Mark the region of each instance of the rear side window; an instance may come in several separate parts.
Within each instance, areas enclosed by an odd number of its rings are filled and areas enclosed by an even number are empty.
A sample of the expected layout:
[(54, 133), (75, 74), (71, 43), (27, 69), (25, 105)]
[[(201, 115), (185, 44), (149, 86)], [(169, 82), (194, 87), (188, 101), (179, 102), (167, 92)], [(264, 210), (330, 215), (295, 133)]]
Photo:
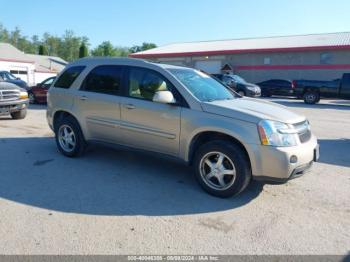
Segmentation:
[(85, 68), (85, 66), (74, 66), (76, 67), (71, 67), (66, 70), (58, 79), (55, 84), (55, 87), (68, 89), (80, 74)]
[(86, 91), (106, 94), (117, 95), (120, 93), (123, 74), (124, 67), (120, 66), (108, 65), (100, 66), (93, 69), (88, 75), (85, 80), (81, 89)]

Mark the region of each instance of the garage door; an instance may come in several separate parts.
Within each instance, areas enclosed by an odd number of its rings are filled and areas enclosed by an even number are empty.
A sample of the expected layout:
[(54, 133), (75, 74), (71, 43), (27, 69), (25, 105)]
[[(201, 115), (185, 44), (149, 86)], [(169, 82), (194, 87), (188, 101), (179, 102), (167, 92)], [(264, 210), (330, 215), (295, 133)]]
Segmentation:
[(219, 74), (221, 71), (221, 65), (222, 67), (221, 61), (197, 61), (195, 64), (195, 68), (206, 72), (212, 74)]

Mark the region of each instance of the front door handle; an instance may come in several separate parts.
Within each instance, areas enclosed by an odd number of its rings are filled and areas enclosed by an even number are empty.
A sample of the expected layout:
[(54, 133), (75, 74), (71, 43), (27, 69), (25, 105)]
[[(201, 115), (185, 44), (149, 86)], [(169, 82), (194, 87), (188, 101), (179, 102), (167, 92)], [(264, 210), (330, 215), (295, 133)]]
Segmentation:
[(130, 109), (135, 109), (136, 107), (132, 104), (127, 104), (126, 103), (125, 108)]
[(81, 100), (84, 101), (88, 99), (86, 96), (82, 96), (78, 98)]

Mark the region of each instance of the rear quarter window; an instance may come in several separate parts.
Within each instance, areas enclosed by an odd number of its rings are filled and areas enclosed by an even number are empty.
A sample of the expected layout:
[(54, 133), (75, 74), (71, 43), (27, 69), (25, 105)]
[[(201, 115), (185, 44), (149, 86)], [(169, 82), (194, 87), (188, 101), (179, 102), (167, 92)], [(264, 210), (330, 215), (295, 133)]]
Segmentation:
[(71, 87), (72, 84), (80, 74), (85, 68), (85, 66), (73, 66), (75, 67), (71, 67), (65, 70), (61, 76), (59, 77), (54, 86), (57, 88), (63, 88), (67, 89)]

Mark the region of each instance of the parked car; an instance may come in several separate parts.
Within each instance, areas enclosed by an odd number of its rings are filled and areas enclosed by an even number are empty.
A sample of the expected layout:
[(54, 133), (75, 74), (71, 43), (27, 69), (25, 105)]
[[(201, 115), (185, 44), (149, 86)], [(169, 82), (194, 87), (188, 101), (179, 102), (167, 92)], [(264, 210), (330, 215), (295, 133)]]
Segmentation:
[(295, 92), (295, 85), (294, 81), (281, 79), (273, 79), (265, 81), (256, 84), (261, 88), (261, 96), (264, 97), (270, 97), (274, 95), (283, 96), (297, 96)]
[(56, 78), (57, 77), (50, 77), (35, 86), (31, 87), (28, 92), (29, 98), (29, 102), (33, 104), (34, 103), (46, 103), (47, 101), (47, 94), (48, 90)]
[(27, 83), (19, 78), (16, 77), (9, 72), (7, 71), (0, 71), (0, 82), (6, 82), (14, 84), (18, 86), (27, 90), (28, 90), (28, 86)]
[(212, 76), (214, 76), (223, 82), (223, 83), (231, 88), (242, 96), (257, 97), (261, 95), (261, 91), (260, 87), (254, 84), (249, 83), (241, 77), (237, 75), (231, 74), (216, 74)]
[(83, 153), (87, 145), (95, 141), (126, 146), (139, 149), (158, 152), (178, 158), (193, 166), (195, 175), (199, 183), (208, 193), (221, 197), (228, 197), (242, 192), (247, 186), (252, 178), (259, 180), (269, 180), (283, 182), (301, 175), (318, 159), (319, 151), (316, 137), (311, 133), (309, 123), (305, 117), (294, 113), (274, 103), (239, 96), (217, 80), (197, 70), (193, 69), (149, 62), (135, 59), (84, 58), (69, 64), (49, 90), (47, 116), (49, 126), (54, 131), (57, 147), (62, 154), (69, 157), (77, 157)]
[(0, 115), (10, 115), (14, 119), (22, 119), (26, 117), (27, 110), (28, 104), (28, 94), (26, 90), (14, 84), (6, 82), (0, 82)]
[(310, 104), (314, 104), (319, 102), (322, 97), (329, 98), (333, 98), (350, 99), (350, 73), (346, 73), (342, 75), (342, 79), (337, 79), (330, 81), (303, 80), (298, 80), (294, 81), (295, 85), (295, 93), (303, 98), (305, 103)]

